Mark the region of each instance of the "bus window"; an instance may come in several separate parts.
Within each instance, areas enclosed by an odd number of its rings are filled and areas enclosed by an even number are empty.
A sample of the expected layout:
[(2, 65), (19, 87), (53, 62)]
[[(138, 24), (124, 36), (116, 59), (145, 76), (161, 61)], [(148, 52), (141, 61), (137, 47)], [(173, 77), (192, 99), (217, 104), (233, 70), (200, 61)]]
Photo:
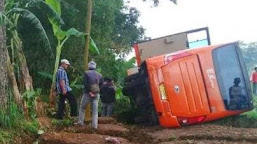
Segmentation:
[(246, 85), (244, 74), (242, 70), (242, 66), (240, 64), (239, 56), (237, 52), (236, 46), (233, 44), (229, 44), (231, 45), (226, 45), (216, 49), (213, 52), (213, 57), (215, 69), (216, 74), (220, 92), (224, 101), (225, 105), (228, 110), (232, 110), (245, 109), (249, 108), (249, 99), (250, 97), (248, 93), (247, 94), (248, 85)]
[(191, 31), (187, 33), (188, 48), (190, 49), (195, 48), (201, 47), (205, 46), (210, 45), (210, 41), (208, 28), (202, 28), (200, 29)]

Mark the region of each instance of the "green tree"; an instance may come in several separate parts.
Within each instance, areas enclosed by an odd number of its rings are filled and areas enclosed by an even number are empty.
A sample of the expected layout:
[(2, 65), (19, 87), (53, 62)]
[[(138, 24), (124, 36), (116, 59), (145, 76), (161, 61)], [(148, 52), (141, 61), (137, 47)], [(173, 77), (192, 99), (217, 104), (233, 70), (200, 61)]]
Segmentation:
[(257, 56), (256, 58), (257, 52), (257, 42), (245, 43), (241, 42), (240, 45), (244, 59), (245, 62), (248, 70), (249, 74), (254, 70), (254, 68), (257, 64)]
[[(55, 64), (54, 68), (52, 81), (50, 95), (50, 107), (55, 107), (55, 96), (53, 93), (55, 90), (55, 83), (56, 75), (55, 75), (57, 71), (61, 53), (63, 45), (70, 37), (71, 36), (75, 36), (80, 37), (84, 35), (84, 34), (78, 31), (74, 28), (71, 28), (66, 31), (64, 31), (61, 29), (61, 25), (65, 24), (64, 23), (60, 17), (61, 15), (61, 6), (59, 1), (55, 0), (46, 0), (46, 3), (58, 14), (59, 18), (59, 19), (57, 22), (56, 19), (49, 18), (49, 20), (52, 26), (53, 32), (56, 38), (57, 38), (56, 55)], [(44, 3), (43, 1), (39, 0), (39, 3)]]
[[(16, 102), (20, 107), (21, 103), (21, 96), (20, 91), (22, 92), (29, 91), (33, 91), (32, 79), (29, 73), (25, 55), (24, 54), (22, 46), (22, 42), (19, 36), (17, 28), (18, 26), (19, 20), (23, 18), (27, 20), (39, 31), (38, 35), (40, 35), (41, 39), (41, 40), (45, 40), (48, 42), (48, 46), (50, 46), (47, 38), (43, 28), (39, 20), (28, 10), (23, 8), (18, 8), (23, 6), (19, 3), (12, 0), (10, 0), (6, 5), (6, 10), (1, 12), (1, 16), (2, 16), (1, 22), (7, 26), (9, 37), (11, 59), (9, 55), (7, 57), (7, 62), (8, 74), (10, 78), (12, 84), (13, 92)], [(18, 86), (17, 81), (14, 72), (14, 67), (11, 65), (15, 63), (18, 65), (18, 74), (21, 73), (18, 76), (20, 82), (19, 85), (19, 89)], [(24, 104), (23, 106), (26, 116), (28, 116), (28, 115), (26, 103), (24, 100)]]
[[(33, 91), (32, 79), (29, 73), (25, 55), (23, 49), (22, 41), (19, 34), (19, 22), (22, 21), (28, 25), (36, 30), (37, 41), (43, 41), (43, 48), (47, 48), (51, 50), (50, 43), (45, 31), (41, 23), (37, 17), (27, 9), (29, 7), (38, 6), (47, 14), (48, 18), (52, 20), (52, 22), (59, 23), (60, 19), (53, 9), (48, 5), (42, 1), (38, 0), (33, 0), (26, 4), (26, 7), (23, 1), (19, 1), (11, 0), (6, 4), (7, 12), (0, 12), (3, 17), (2, 21), (8, 28), (9, 36), (10, 48), (11, 59), (8, 58), (8, 65), (9, 63), (8, 70), (9, 74), (13, 88), (13, 92), (15, 96), (16, 103), (19, 104), (21, 103), (19, 101), (21, 96), (20, 92), (31, 95), (31, 93), (37, 93), (29, 91)], [(17, 63), (18, 65), (17, 78), (21, 77), (19, 80), (19, 88), (18, 86), (14, 72), (14, 68), (11, 65), (11, 63)], [(26, 115), (28, 116), (27, 102), (28, 100), (24, 94), (22, 99), (25, 100), (23, 106)]]
[(95, 39), (99, 48), (101, 53), (104, 53), (104, 55), (101, 54), (98, 56), (91, 55), (91, 58), (95, 59), (102, 70), (102, 74), (105, 76), (110, 76), (116, 80), (114, 81), (121, 81), (120, 78), (122, 78), (126, 75), (121, 76), (119, 70), (120, 72), (122, 66), (125, 61), (124, 56), (132, 50), (131, 47), (134, 42), (139, 41), (144, 39), (144, 28), (137, 26), (138, 22), (138, 17), (140, 16), (139, 11), (134, 8), (129, 8), (124, 5), (123, 1), (117, 1), (111, 0), (107, 2), (100, 0), (95, 3), (93, 10), (92, 25), (92, 35)]
[[(124, 5), (123, 0), (97, 0), (93, 2), (92, 22), (90, 34), (97, 46), (100, 52), (99, 55), (91, 49), (89, 53), (89, 60), (94, 59), (97, 63), (98, 71), (99, 69), (104, 76), (111, 76), (116, 80), (123, 77), (117, 75), (124, 61), (123, 58), (126, 53), (130, 52), (132, 43), (144, 39), (144, 29), (137, 26), (138, 20), (139, 12), (133, 9), (132, 10)], [(50, 55), (42, 55), (44, 51), (39, 44), (32, 41), (33, 35), (25, 32), (31, 29), (25, 25), (19, 29), (22, 34), (24, 48), (29, 65), (30, 71), (34, 79), (35, 87), (39, 87), (42, 88), (44, 93), (49, 92), (50, 87), (49, 83), (51, 83), (50, 78), (52, 78), (52, 72), (55, 61)], [(67, 58), (72, 63), (72, 67), (67, 71), (73, 87), (75, 95), (81, 95), (81, 87), (77, 85), (82, 83), (82, 74), (84, 71), (83, 65), (85, 41), (82, 38), (70, 37), (69, 41), (64, 44), (62, 50), (61, 57)], [(62, 0), (61, 3), (62, 13), (61, 17), (65, 23), (61, 28), (65, 30), (73, 27), (80, 31), (85, 31), (85, 27), (87, 6), (86, 0), (77, 1), (71, 0)], [(29, 9), (40, 19), (47, 33), (52, 46), (56, 45), (57, 41), (53, 32), (52, 27), (49, 23), (47, 18), (35, 8)], [(55, 54), (57, 49), (52, 49)], [(44, 72), (43, 77), (41, 72)]]

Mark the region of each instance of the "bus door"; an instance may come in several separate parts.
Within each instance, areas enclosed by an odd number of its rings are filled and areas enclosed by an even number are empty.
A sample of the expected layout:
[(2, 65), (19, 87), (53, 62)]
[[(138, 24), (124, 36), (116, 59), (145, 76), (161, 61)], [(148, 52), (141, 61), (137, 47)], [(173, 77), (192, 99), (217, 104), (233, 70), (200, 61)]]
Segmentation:
[(186, 57), (185, 57), (172, 61), (164, 66), (163, 65), (162, 69), (164, 80), (164, 84), (167, 96), (167, 101), (168, 99), (171, 109), (172, 115), (179, 117), (183, 117), (190, 118), (194, 117), (205, 116), (210, 113), (209, 105), (202, 74), (199, 62), (197, 55), (191, 55)]

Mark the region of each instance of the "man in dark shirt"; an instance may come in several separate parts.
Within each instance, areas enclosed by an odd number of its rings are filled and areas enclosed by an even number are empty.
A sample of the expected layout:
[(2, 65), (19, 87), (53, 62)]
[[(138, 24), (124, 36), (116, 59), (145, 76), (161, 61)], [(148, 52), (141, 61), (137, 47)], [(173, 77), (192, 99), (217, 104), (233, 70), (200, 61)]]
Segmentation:
[(112, 79), (108, 77), (104, 78), (104, 84), (102, 88), (101, 87), (100, 96), (102, 102), (102, 106), (101, 117), (106, 117), (104, 116), (110, 117), (112, 114), (114, 104), (116, 100), (115, 95), (115, 89)]
[(89, 62), (88, 65), (89, 70), (87, 70), (84, 74), (84, 92), (81, 102), (79, 113), (79, 119), (77, 124), (83, 126), (84, 124), (85, 114), (85, 110), (86, 106), (89, 102), (91, 103), (92, 113), (92, 127), (93, 129), (97, 129), (98, 121), (98, 102), (99, 98), (100, 88), (101, 87), (103, 82), (102, 77), (102, 75), (96, 71), (95, 72), (96, 67), (96, 63), (93, 61)]

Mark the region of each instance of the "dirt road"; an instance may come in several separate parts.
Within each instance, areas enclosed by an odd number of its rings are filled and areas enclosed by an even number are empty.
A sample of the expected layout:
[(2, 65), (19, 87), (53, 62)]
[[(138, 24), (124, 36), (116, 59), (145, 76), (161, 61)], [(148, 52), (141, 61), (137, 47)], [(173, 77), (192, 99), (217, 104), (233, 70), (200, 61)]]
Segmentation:
[[(125, 125), (118, 122), (111, 118), (99, 118), (99, 124), (97, 132), (91, 129), (90, 125), (80, 126), (72, 126), (61, 129), (54, 129), (46, 133), (39, 137), (39, 143), (46, 144), (104, 144), (108, 143), (119, 144), (132, 144), (136, 143), (141, 144), (153, 144), (157, 143), (164, 144), (205, 144), (240, 144), (257, 143), (257, 128), (237, 128), (217, 125), (212, 123), (188, 126), (181, 128), (169, 129), (158, 126), (147, 127), (139, 126)], [(43, 125), (47, 125), (45, 122)]]

